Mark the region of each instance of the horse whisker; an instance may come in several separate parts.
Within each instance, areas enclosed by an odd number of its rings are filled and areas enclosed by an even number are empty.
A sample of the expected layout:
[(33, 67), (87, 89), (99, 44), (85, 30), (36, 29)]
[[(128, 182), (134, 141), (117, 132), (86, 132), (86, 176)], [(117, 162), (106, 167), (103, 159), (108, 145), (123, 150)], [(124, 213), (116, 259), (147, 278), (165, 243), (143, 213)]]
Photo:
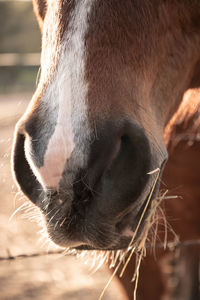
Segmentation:
[(53, 219), (57, 214), (59, 212), (60, 212), (61, 209), (59, 208), (51, 218), (49, 219), (48, 224), (50, 224)]
[(18, 212), (23, 210), (24, 208), (25, 210), (25, 206), (28, 204), (25, 202), (23, 204), (16, 209), (15, 210), (9, 218), (9, 223)]

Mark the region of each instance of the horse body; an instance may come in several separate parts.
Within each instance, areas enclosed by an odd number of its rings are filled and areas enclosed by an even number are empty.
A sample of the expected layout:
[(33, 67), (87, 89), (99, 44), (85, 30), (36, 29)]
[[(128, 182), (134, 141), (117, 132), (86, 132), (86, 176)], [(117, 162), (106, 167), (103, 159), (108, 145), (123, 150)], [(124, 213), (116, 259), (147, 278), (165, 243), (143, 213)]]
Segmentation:
[[(175, 220), (172, 225), (175, 230), (179, 233), (181, 240), (188, 239), (196, 239), (200, 238), (200, 231), (199, 222), (200, 212), (198, 208), (200, 195), (200, 190), (198, 184), (200, 177), (199, 171), (200, 163), (199, 157), (200, 145), (200, 117), (199, 113), (200, 109), (200, 91), (199, 89), (192, 91), (188, 91), (185, 95), (184, 99), (178, 111), (173, 118), (166, 129), (166, 138), (168, 147), (169, 155), (168, 165), (163, 174), (163, 181), (166, 182), (171, 194), (175, 193), (180, 197), (175, 201), (169, 201), (167, 214)], [(180, 224), (178, 220), (182, 220)]]
[[(174, 122), (172, 117), (180, 105), (185, 91), (200, 86), (199, 66), (200, 62), (200, 1), (125, 0), (95, 0), (71, 1), (35, 0), (34, 5), (42, 33), (41, 77), (36, 91), (25, 114), (16, 126), (15, 143), (13, 153), (13, 166), (16, 178), (21, 189), (33, 203), (40, 207), (46, 221), (47, 229), (52, 240), (61, 246), (82, 249), (122, 249), (128, 246), (155, 183), (156, 173), (150, 171), (159, 170), (160, 178), (164, 170), (167, 185), (171, 183), (178, 184), (182, 182), (191, 184), (184, 196), (192, 189), (193, 180), (197, 181), (194, 175), (189, 181), (186, 170), (179, 171), (184, 157), (181, 149), (184, 145), (179, 142), (172, 152), (170, 137), (178, 136), (176, 130), (177, 126), (168, 125)], [(185, 210), (199, 194), (199, 189), (195, 188), (186, 202)], [(142, 231), (151, 206), (149, 205), (135, 242)], [(173, 204), (168, 206), (182, 216), (183, 210), (178, 203), (177, 208)], [(197, 142), (188, 151), (187, 158), (191, 151), (196, 156), (199, 150)], [(156, 197), (159, 188), (159, 179), (151, 196)], [(198, 99), (197, 106), (191, 114), (191, 121), (198, 113)], [(195, 167), (193, 161), (188, 159), (187, 165), (191, 170)], [(191, 104), (187, 102), (185, 111), (190, 111)], [(171, 172), (178, 177), (177, 181), (171, 179)], [(169, 160), (166, 168), (164, 169), (168, 155), (166, 146), (168, 146)], [(187, 116), (182, 112), (179, 118), (186, 120)], [(173, 157), (180, 158), (174, 166)], [(167, 134), (164, 141), (164, 130)]]

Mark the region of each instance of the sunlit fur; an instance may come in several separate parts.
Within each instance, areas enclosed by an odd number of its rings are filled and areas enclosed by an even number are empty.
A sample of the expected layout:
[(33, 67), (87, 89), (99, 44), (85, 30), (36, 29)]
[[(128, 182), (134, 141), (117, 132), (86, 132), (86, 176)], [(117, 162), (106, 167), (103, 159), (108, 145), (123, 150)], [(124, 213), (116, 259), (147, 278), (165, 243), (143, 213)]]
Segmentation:
[[(41, 68), (41, 78), (36, 92), (25, 115), (18, 124), (16, 134), (25, 135), (25, 154), (31, 170), (42, 185), (41, 191), (47, 194), (41, 199), (33, 199), (37, 205), (41, 205), (51, 237), (59, 244), (70, 247), (88, 244), (97, 248), (102, 241), (107, 245), (113, 245), (121, 233), (115, 232), (109, 218), (105, 219), (110, 199), (106, 198), (107, 202), (97, 228), (95, 219), (81, 227), (89, 234), (84, 241), (70, 239), (70, 232), (66, 233), (71, 221), (79, 221), (76, 213), (70, 214), (74, 193), (71, 187), (79, 170), (87, 167), (90, 151), (94, 142), (98, 142), (101, 133), (108, 134), (107, 144), (112, 137), (109, 133), (111, 127), (106, 127), (106, 122), (112, 121), (112, 126), (116, 131), (125, 120), (141, 129), (149, 144), (150, 162), (147, 172), (162, 168), (167, 158), (167, 152), (163, 134), (165, 127), (181, 103), (182, 96), (186, 90), (199, 84), (197, 80), (199, 61), (199, 5), (196, 1), (150, 1), (143, 1), (139, 4), (135, 1), (94, 1), (90, 0), (78, 1), (51, 1), (46, 2), (45, 14), (39, 14), (43, 34)], [(36, 114), (36, 121), (44, 123), (46, 130), (38, 142), (45, 142), (48, 129), (52, 126), (52, 132), (47, 144), (41, 165), (36, 165), (41, 149), (34, 155), (31, 147), (34, 141), (29, 135), (28, 129), (33, 132), (43, 130), (43, 126), (34, 129), (34, 114)], [(130, 227), (147, 198), (153, 206), (153, 198), (147, 196), (154, 190), (155, 174), (151, 174), (137, 199), (131, 208), (132, 219), (126, 227)], [(114, 258), (112, 264), (126, 255), (131, 255), (141, 242), (144, 247), (139, 248), (138, 266), (144, 253), (148, 230), (145, 225), (142, 232), (120, 257)], [(84, 184), (84, 177), (80, 177), (81, 184), (91, 196), (92, 186)], [(151, 225), (156, 219), (151, 215), (154, 211), (151, 205), (150, 213), (144, 217), (152, 216)], [(112, 158), (116, 158), (119, 148), (119, 140)], [(117, 217), (129, 208), (125, 207), (122, 211), (118, 212)], [(46, 106), (50, 111), (49, 115), (44, 113)], [(118, 202), (114, 207), (111, 201), (111, 209), (117, 207)], [(138, 277), (138, 268), (136, 268), (136, 280)], [(84, 170), (86, 176), (89, 170)], [(128, 185), (123, 183), (126, 190)], [(70, 78), (72, 68), (74, 72)], [(145, 152), (146, 148), (138, 152)], [(158, 184), (160, 178), (156, 176)], [(99, 212), (100, 201), (97, 206)], [(54, 128), (52, 122), (56, 123)], [(143, 242), (139, 239), (143, 237)]]

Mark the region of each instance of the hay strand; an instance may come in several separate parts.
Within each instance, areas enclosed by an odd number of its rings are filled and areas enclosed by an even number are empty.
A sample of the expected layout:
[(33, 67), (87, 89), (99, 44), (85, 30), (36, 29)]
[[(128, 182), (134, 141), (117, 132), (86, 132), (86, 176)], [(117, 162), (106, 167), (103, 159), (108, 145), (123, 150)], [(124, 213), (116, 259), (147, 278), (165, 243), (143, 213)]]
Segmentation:
[[(109, 280), (103, 290), (99, 298), (99, 300), (102, 300), (105, 293), (112, 280), (116, 274), (123, 261), (123, 258), (126, 257), (127, 253), (131, 250), (130, 254), (127, 259), (121, 272), (119, 276), (122, 277), (129, 262), (133, 254), (136, 249), (136, 247), (131, 248), (133, 243), (140, 226), (143, 219), (148, 206), (152, 197), (152, 195), (159, 177), (160, 172), (160, 168), (158, 168), (148, 173), (149, 175), (157, 173), (155, 180), (152, 187), (145, 206), (142, 213), (138, 223), (136, 229), (130, 242), (127, 248), (127, 249), (121, 257), (119, 263), (115, 269)], [(144, 250), (142, 250), (140, 254), (139, 265), (140, 267), (141, 260), (144, 253)], [(138, 268), (136, 267), (138, 277), (136, 276), (138, 283), (139, 271), (139, 266)], [(135, 296), (136, 295), (136, 291), (134, 291)], [(137, 283), (136, 285), (136, 290), (137, 288)], [(146, 247), (141, 248), (143, 249)], [(144, 245), (145, 246), (145, 242)]]
[[(154, 190), (159, 177), (160, 171), (160, 170), (158, 167), (157, 169), (149, 173), (155, 174), (153, 173), (158, 172), (156, 176), (155, 180), (150, 193), (147, 200), (146, 204), (140, 218), (135, 231), (131, 240), (129, 244), (128, 249), (129, 250), (133, 243), (136, 235), (138, 231), (145, 214), (146, 211), (152, 196)], [(129, 262), (135, 250), (135, 246), (131, 251), (129, 256), (120, 274), (120, 278), (122, 277)]]

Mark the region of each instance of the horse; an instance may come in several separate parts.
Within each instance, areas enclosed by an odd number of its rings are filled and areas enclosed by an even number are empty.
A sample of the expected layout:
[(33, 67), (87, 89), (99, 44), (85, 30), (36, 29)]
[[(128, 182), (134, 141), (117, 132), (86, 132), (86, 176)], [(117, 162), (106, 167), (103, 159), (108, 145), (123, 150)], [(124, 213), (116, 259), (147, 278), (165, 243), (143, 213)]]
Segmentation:
[[(194, 300), (199, 299), (200, 294), (199, 285), (199, 276), (200, 246), (195, 241), (199, 241), (200, 233), (200, 225), (199, 227), (200, 214), (199, 205), (200, 191), (198, 182), (200, 182), (200, 175), (199, 171), (200, 163), (199, 157), (200, 149), (200, 89), (186, 91), (182, 102), (178, 110), (165, 128), (165, 140), (169, 155), (162, 177), (161, 189), (168, 187), (171, 195), (175, 194), (179, 197), (166, 200), (161, 204), (168, 217), (168, 221), (183, 243), (182, 247), (172, 250), (156, 249), (156, 255), (147, 248), (148, 254), (141, 266), (140, 272), (141, 274), (138, 286), (138, 295), (139, 299), (150, 299), (159, 300), (159, 299)], [(133, 283), (131, 283), (135, 262), (133, 259), (129, 264), (125, 276), (120, 279), (126, 299), (132, 299), (133, 287)], [(161, 227), (158, 236), (161, 242), (163, 240)], [(116, 274), (119, 277), (120, 271)]]
[[(198, 0), (154, 0), (150, 1), (146, 0), (80, 0), (34, 0), (33, 4), (42, 34), (41, 71), (39, 83), (26, 111), (16, 126), (13, 148), (12, 163), (15, 178), (21, 190), (41, 211), (46, 221), (46, 228), (51, 239), (60, 246), (80, 250), (114, 250), (133, 248), (140, 240), (145, 230), (148, 218), (151, 214), (153, 200), (158, 196), (161, 178), (168, 184), (188, 179), (181, 177), (174, 182), (171, 172), (176, 172), (172, 161), (174, 153), (170, 149), (173, 128), (179, 128), (179, 122), (176, 127), (171, 125), (175, 114), (181, 107), (184, 93), (189, 89), (194, 89), (200, 87), (200, 4)], [(198, 151), (191, 147), (187, 156), (194, 152), (196, 158)], [(182, 112), (180, 121), (188, 118)], [(183, 151), (174, 146), (179, 156)], [(190, 101), (187, 105), (188, 111), (193, 105)], [(177, 167), (176, 176), (182, 175)], [(184, 208), (178, 212), (182, 218)]]

